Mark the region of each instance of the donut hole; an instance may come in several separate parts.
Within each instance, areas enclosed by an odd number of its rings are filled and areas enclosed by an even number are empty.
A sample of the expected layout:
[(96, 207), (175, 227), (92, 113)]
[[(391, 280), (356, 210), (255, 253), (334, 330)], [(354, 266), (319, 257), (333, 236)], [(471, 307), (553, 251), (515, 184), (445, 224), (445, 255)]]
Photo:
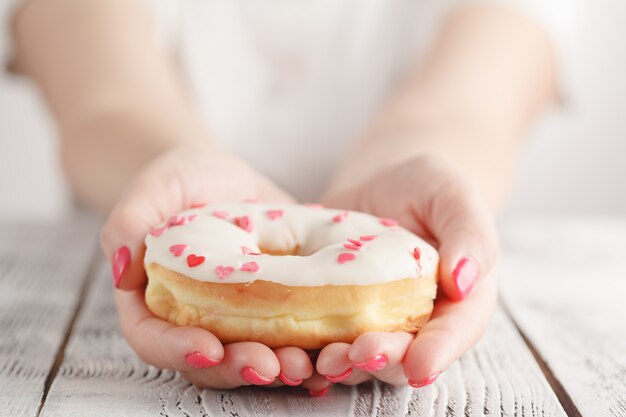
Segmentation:
[(295, 246), (287, 249), (279, 250), (266, 248), (268, 247), (259, 246), (260, 252), (262, 254), (266, 254), (272, 256), (305, 256), (300, 253), (301, 248), (300, 245), (295, 245)]

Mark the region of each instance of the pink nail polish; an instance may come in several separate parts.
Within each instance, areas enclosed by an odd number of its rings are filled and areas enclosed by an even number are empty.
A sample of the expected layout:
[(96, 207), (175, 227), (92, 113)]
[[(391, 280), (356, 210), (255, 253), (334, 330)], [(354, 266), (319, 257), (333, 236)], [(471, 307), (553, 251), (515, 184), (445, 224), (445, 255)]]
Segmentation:
[(345, 380), (346, 379), (351, 375), (352, 371), (352, 366), (345, 371), (341, 374), (334, 376), (326, 375), (326, 379), (331, 382), (336, 383), (338, 383)]
[(408, 382), (409, 385), (415, 388), (419, 388), (432, 384), (437, 379), (440, 374), (440, 372), (436, 372), (430, 376), (425, 380), (419, 383), (409, 379)]
[(114, 253), (112, 261), (112, 266), (114, 285), (118, 289), (124, 274), (128, 268), (130, 264), (131, 258), (130, 249), (126, 246), (122, 246)]
[(189, 354), (185, 357), (185, 361), (191, 366), (198, 369), (208, 368), (215, 365), (219, 364), (222, 360), (215, 360), (210, 358), (199, 352), (196, 351)]
[(285, 384), (286, 385), (292, 386), (296, 386), (300, 385), (303, 381), (303, 379), (293, 380), (290, 379), (281, 371), (278, 376), (279, 380)]
[(461, 296), (461, 299), (464, 299), (470, 294), (479, 275), (479, 270), (476, 262), (468, 258), (462, 258), (458, 263), (452, 273), (453, 280)]
[(366, 362), (359, 363), (354, 361), (353, 365), (358, 368), (364, 371), (369, 372), (375, 372), (380, 370), (386, 367), (388, 363), (388, 358), (383, 354), (376, 355)]
[(270, 380), (260, 376), (252, 367), (245, 367), (241, 370), (240, 374), (243, 379), (250, 384), (257, 385), (267, 385), (272, 383), (275, 379), (273, 376)]
[(309, 392), (310, 396), (313, 397), (321, 397), (325, 395), (329, 392), (330, 388), (330, 385), (322, 389), (318, 391), (317, 391), (310, 389)]

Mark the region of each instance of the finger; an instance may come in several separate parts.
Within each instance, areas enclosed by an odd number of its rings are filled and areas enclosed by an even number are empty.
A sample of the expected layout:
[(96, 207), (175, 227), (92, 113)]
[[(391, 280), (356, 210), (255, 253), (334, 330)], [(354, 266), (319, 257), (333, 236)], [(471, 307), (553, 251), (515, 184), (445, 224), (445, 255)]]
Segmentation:
[(295, 386), (302, 384), (303, 380), (311, 377), (313, 372), (313, 366), (307, 353), (302, 349), (295, 347), (284, 347), (273, 350), (280, 364), (280, 372), (278, 378), (284, 385)]
[(122, 332), (130, 345), (144, 362), (157, 367), (188, 371), (199, 368), (206, 368), (218, 365), (224, 356), (224, 350), (219, 340), (211, 333), (201, 328), (185, 327), (177, 327), (154, 316), (145, 305), (143, 291), (139, 290), (127, 292), (115, 290), (115, 299), (119, 313)]
[(313, 375), (302, 383), (302, 387), (308, 390), (310, 396), (315, 397), (321, 397), (327, 394), (333, 384), (325, 378), (325, 376), (314, 370)]
[(370, 373), (378, 379), (391, 384), (398, 385), (406, 383), (406, 376), (404, 375), (403, 360), (408, 349), (414, 338), (412, 334), (404, 332), (368, 332), (359, 336), (352, 344), (348, 353), (349, 358), (353, 365), (363, 371)]
[(483, 333), (496, 306), (497, 296), (496, 282), (493, 274), (489, 274), (483, 279), (479, 281), (474, 292), (462, 303), (457, 303), (445, 298), (438, 300), (435, 305), (432, 318), (419, 332), (409, 348), (404, 361), (404, 373), (413, 387), (420, 387), (432, 383), (440, 373), (447, 369), (452, 362), (458, 358), (476, 342)]
[(207, 369), (200, 369), (184, 372), (183, 376), (198, 386), (212, 388), (233, 388), (245, 385), (269, 385), (273, 383), (280, 371), (280, 365), (277, 358), (270, 348), (262, 344), (254, 342), (240, 342), (224, 345), (224, 357), (220, 364)]
[(460, 180), (456, 180), (443, 184), (433, 198), (428, 215), (429, 221), (429, 228), (439, 244), (438, 250), (440, 257), (440, 285), (445, 295), (452, 300), (458, 301), (464, 299), (471, 293), (479, 278), (488, 274), (496, 260), (498, 249), (497, 235), (490, 210), (468, 184), (462, 184)]
[(354, 367), (352, 362), (349, 357), (349, 352), (351, 348), (351, 344), (340, 342), (336, 342), (328, 345), (322, 349), (316, 363), (316, 370), (330, 382), (334, 383), (355, 384), (363, 382), (372, 378), (366, 372)]

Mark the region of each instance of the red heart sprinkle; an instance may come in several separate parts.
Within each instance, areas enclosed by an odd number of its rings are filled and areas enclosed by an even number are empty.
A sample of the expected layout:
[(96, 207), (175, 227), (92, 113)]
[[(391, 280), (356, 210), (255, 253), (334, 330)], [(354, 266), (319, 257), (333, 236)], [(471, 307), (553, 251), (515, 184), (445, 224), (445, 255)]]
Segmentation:
[(219, 279), (224, 279), (231, 275), (234, 271), (234, 268), (230, 266), (224, 266), (220, 265), (215, 268), (215, 270), (216, 274)]
[(268, 210), (266, 213), (268, 217), (272, 220), (274, 220), (283, 216), (284, 212), (283, 210)]
[(392, 226), (396, 226), (400, 223), (397, 220), (388, 218), (380, 218), (380, 223), (385, 226), (394, 227)]
[(229, 213), (225, 211), (221, 211), (217, 210), (212, 212), (213, 216), (217, 217), (221, 219), (226, 219), (229, 217)]
[(421, 251), (419, 247), (416, 247), (413, 252), (413, 255), (415, 259), (419, 261), (421, 257)]
[(151, 236), (157, 237), (161, 236), (167, 228), (167, 224), (166, 226), (161, 226), (163, 227), (153, 229), (149, 232)]
[(343, 211), (332, 218), (333, 222), (338, 223), (346, 219), (348, 215), (348, 211)]
[(187, 262), (189, 267), (195, 267), (201, 264), (205, 261), (205, 257), (203, 256), (198, 256), (194, 254), (191, 254), (187, 256)]
[(170, 246), (169, 250), (174, 256), (179, 257), (188, 247), (188, 245), (184, 244), (177, 244)]
[(377, 236), (373, 235), (365, 235), (360, 237), (360, 240), (365, 241), (371, 241), (377, 238)]
[(360, 245), (356, 245), (347, 243), (344, 243), (343, 246), (348, 249), (355, 250), (360, 250), (361, 248), (361, 246)]
[(356, 260), (356, 255), (352, 253), (342, 253), (338, 256), (337, 261), (341, 264), (354, 260), (355, 258)]
[(248, 216), (243, 216), (239, 217), (236, 217), (234, 220), (235, 224), (247, 232), (251, 232), (253, 229), (253, 224), (251, 218)]
[(257, 272), (259, 269), (259, 267), (257, 263), (253, 261), (245, 263), (240, 267), (241, 272), (242, 271), (249, 272)]
[(360, 240), (352, 239), (348, 238), (350, 239), (347, 239), (348, 241), (354, 245), (358, 246), (362, 246), (363, 244)]

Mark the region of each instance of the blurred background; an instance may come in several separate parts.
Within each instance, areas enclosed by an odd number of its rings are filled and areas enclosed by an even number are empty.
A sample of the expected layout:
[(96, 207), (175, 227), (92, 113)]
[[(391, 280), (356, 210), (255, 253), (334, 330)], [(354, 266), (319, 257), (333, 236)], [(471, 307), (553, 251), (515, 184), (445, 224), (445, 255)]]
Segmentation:
[[(524, 144), (519, 170), (505, 216), (552, 215), (626, 215), (626, 105), (626, 49), (623, 44), (626, 34), (626, 26), (623, 18), (626, 14), (626, 2), (615, 0), (587, 2), (581, 16), (574, 54), (568, 59), (567, 92), (563, 106), (549, 110), (535, 126)], [(37, 219), (54, 219), (62, 216), (70, 208), (69, 193), (59, 166), (54, 126), (35, 89), (28, 80), (13, 76), (0, 75), (0, 220)]]

